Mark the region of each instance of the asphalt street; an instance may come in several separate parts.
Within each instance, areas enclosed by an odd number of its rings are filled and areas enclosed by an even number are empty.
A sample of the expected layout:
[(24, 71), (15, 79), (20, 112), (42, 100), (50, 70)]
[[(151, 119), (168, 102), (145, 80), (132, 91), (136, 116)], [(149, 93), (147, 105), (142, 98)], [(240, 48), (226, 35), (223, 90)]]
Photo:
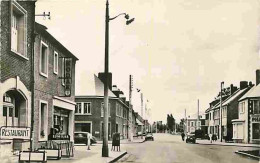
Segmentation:
[(135, 144), (131, 144), (123, 147), (127, 150), (128, 154), (122, 158), (117, 162), (125, 162), (148, 163), (158, 163), (162, 162), (164, 163), (168, 162), (179, 163), (258, 163), (258, 161), (233, 153), (238, 150), (249, 150), (255, 148), (249, 147), (223, 146), (215, 145), (188, 144), (181, 140), (181, 136), (177, 135), (163, 134), (154, 134), (154, 141), (147, 141), (143, 143)]

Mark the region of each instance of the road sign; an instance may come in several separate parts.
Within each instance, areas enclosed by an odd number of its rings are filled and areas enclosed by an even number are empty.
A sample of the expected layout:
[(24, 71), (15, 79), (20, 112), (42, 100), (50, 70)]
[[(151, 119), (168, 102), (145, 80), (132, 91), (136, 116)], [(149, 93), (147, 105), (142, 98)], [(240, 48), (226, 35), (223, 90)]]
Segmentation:
[(30, 133), (31, 135), (30, 128), (28, 127), (23, 127), (7, 126), (2, 126), (0, 129), (0, 139), (5, 139), (5, 140), (9, 139), (7, 140), (17, 139), (30, 140)]

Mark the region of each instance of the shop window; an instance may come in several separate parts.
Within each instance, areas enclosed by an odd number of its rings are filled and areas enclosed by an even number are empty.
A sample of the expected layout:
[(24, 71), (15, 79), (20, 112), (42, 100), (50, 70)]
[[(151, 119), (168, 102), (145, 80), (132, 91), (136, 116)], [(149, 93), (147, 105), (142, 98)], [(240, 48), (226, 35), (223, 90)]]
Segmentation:
[(48, 116), (47, 112), (48, 108), (47, 102), (43, 101), (40, 101), (39, 110), (39, 132), (40, 140), (47, 140), (47, 133), (48, 119), (47, 114)]
[(89, 103), (84, 103), (84, 113), (82, 114), (91, 114), (91, 103), (87, 102)]
[(48, 48), (47, 44), (46, 44), (43, 42), (41, 42), (40, 61), (40, 74), (46, 77), (48, 77)]
[(259, 141), (260, 137), (260, 123), (252, 123), (253, 126), (252, 130), (253, 132), (252, 137), (253, 135), (253, 139), (258, 139)]
[(56, 74), (58, 74), (58, 54), (55, 50), (54, 52), (54, 64), (53, 62), (54, 72)]
[(26, 10), (15, 1), (12, 1), (11, 10), (11, 50), (17, 54), (23, 57), (27, 58), (27, 54), (26, 49), (27, 51), (27, 14)]

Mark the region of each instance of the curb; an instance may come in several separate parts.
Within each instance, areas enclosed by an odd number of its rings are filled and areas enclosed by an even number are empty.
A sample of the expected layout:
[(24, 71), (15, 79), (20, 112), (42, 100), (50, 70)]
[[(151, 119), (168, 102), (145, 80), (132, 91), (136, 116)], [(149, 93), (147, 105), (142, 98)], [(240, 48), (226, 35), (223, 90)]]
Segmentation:
[(113, 163), (117, 161), (127, 154), (127, 152), (125, 152), (123, 153), (117, 157), (110, 161), (109, 162), (109, 163)]
[(256, 156), (246, 153), (240, 151), (236, 151), (235, 153), (243, 155), (257, 160), (260, 160), (260, 157)]
[(195, 144), (204, 145), (212, 145), (225, 146), (232, 146), (243, 147), (247, 147), (260, 148), (260, 145), (259, 147), (255, 146), (245, 145), (246, 146), (241, 145), (231, 144), (207, 144), (201, 143), (197, 143)]

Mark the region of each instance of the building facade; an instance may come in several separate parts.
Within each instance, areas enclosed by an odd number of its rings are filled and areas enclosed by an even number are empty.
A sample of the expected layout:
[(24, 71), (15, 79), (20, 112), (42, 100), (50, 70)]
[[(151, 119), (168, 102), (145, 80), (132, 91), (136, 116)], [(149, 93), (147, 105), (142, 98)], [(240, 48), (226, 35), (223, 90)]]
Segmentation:
[(51, 140), (55, 137), (66, 138), (67, 140), (74, 141), (74, 112), (76, 103), (75, 102), (75, 64), (78, 59), (65, 47), (48, 32), (46, 27), (40, 24), (36, 23), (35, 28), (37, 35), (35, 39), (34, 50), (34, 82), (35, 80), (34, 89), (34, 126), (34, 134), (33, 138), (34, 142), (34, 147), (37, 148), (43, 144), (40, 142), (45, 142)]
[[(35, 6), (35, 1), (0, 1), (0, 16), (1, 24), (0, 28), (1, 32), (0, 43), (0, 126), (22, 127), (31, 127), (31, 117), (32, 109), (31, 105), (32, 97), (32, 91), (31, 87), (32, 83), (33, 62), (32, 64), (33, 48), (33, 42)], [(17, 150), (24, 150), (30, 148), (30, 142), (23, 140), (0, 140), (0, 153), (13, 152)]]
[[(222, 92), (222, 110), (220, 110), (220, 99), (219, 95), (217, 99), (210, 104), (212, 107), (206, 110), (206, 124), (208, 127), (208, 134), (213, 134), (217, 136), (217, 139), (223, 139), (226, 141), (232, 141), (233, 133), (232, 120), (237, 118), (238, 110), (237, 112), (238, 102), (239, 98), (240, 98), (252, 87), (252, 83), (248, 84), (248, 82), (246, 81), (242, 81), (240, 82), (240, 86), (239, 88), (235, 87), (231, 84), (231, 86), (227, 88), (224, 88)], [(221, 126), (221, 133), (220, 130), (220, 124)]]
[[(88, 132), (100, 140), (102, 140), (103, 136), (103, 118), (104, 114), (103, 110), (104, 104), (104, 86), (101, 80), (94, 74), (93, 83), (89, 83), (87, 84), (92, 85), (93, 91), (87, 89), (85, 95), (76, 95), (76, 102), (77, 104), (75, 112), (75, 132)], [(109, 105), (108, 112), (109, 116), (108, 133), (108, 137), (111, 141), (113, 133), (119, 132), (122, 140), (128, 138), (128, 120), (129, 106), (124, 97), (122, 97), (120, 92), (113, 87), (113, 91), (109, 90)]]
[(199, 115), (197, 114), (191, 115), (187, 117), (186, 122), (187, 126), (186, 124), (186, 131), (188, 134), (196, 132), (194, 131), (196, 130), (203, 130), (205, 134), (206, 132), (205, 119), (205, 115), (204, 113), (200, 113)]
[[(232, 120), (233, 126), (233, 138), (234, 142), (245, 143), (252, 143), (259, 144), (260, 142), (260, 89), (259, 80), (256, 81), (256, 86), (252, 87), (246, 94), (239, 99), (239, 104), (237, 108), (237, 113), (238, 118)], [(257, 76), (257, 80), (259, 78), (260, 76)]]

